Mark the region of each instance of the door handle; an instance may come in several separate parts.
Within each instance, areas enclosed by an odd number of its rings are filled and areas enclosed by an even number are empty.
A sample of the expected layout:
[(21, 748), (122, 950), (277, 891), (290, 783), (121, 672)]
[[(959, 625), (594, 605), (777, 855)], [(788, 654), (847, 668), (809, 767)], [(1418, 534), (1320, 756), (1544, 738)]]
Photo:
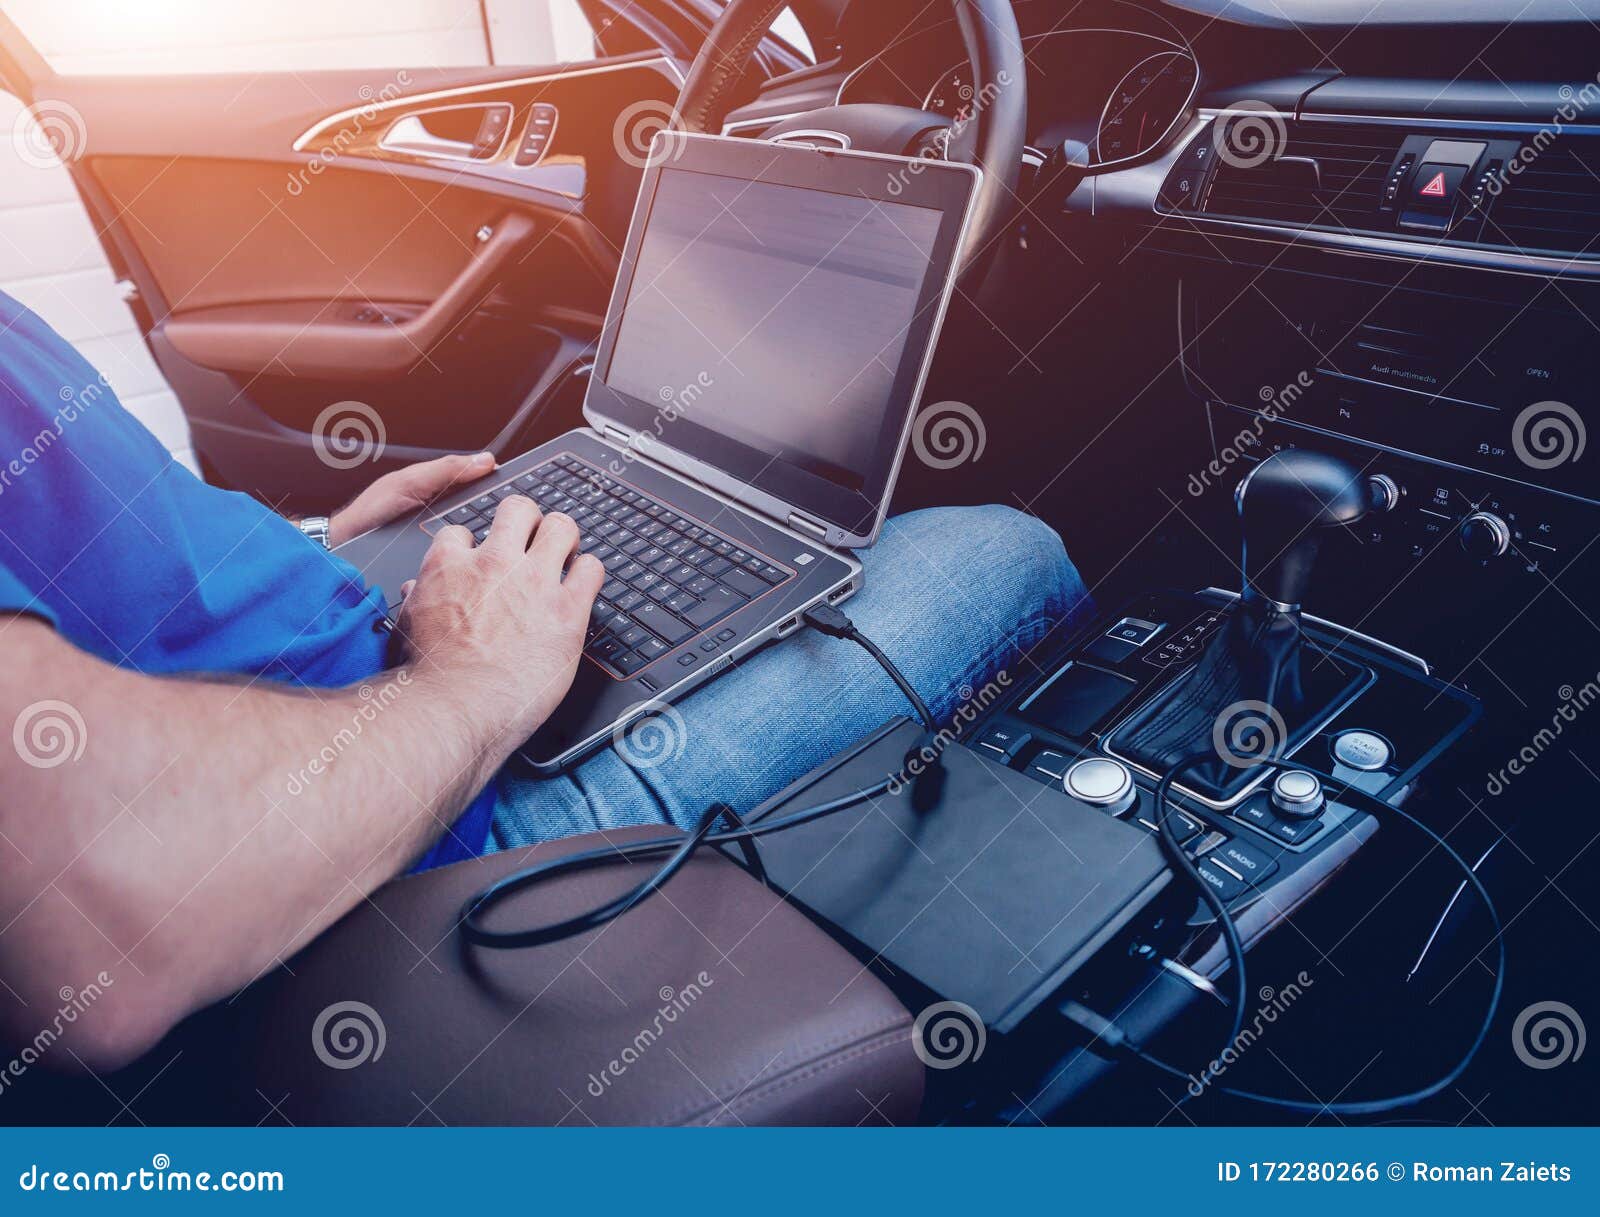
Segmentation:
[(505, 102), (452, 104), (415, 111), (398, 118), (378, 141), (380, 150), (436, 159), (467, 161), (491, 161), (504, 147), (514, 113), (513, 105)]
[(380, 147), (387, 150), (440, 158), (469, 160), (474, 158), (474, 145), (468, 142), (450, 139), (429, 132), (419, 115), (407, 115), (394, 123), (380, 140)]

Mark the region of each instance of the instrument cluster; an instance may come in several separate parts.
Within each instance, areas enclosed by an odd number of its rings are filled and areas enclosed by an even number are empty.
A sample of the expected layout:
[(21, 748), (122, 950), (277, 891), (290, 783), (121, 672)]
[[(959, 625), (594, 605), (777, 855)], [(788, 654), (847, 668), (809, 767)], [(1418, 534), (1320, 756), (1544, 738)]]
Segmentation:
[[(1161, 148), (1189, 115), (1199, 84), (1199, 67), (1192, 53), (1183, 44), (1151, 34), (1121, 29), (1065, 29), (1024, 37), (1029, 105), (1029, 145), (1042, 156), (1050, 156), (1072, 140), (1085, 147), (1089, 163), (1102, 168), (1133, 161)], [(988, 100), (977, 87), (952, 23), (943, 23), (896, 42), (849, 74), (839, 91), (839, 103), (874, 102), (914, 106), (959, 121), (970, 120)]]

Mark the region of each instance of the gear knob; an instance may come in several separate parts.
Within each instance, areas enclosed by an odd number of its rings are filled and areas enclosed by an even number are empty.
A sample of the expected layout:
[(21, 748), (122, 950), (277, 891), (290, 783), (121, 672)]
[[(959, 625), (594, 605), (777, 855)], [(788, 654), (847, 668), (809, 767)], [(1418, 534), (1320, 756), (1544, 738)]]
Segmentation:
[(1329, 455), (1300, 448), (1277, 452), (1257, 465), (1239, 484), (1234, 496), (1241, 523), (1245, 600), (1265, 600), (1283, 612), (1296, 612), (1304, 599), (1324, 529), (1358, 523), (1377, 502), (1378, 489), (1349, 463)]

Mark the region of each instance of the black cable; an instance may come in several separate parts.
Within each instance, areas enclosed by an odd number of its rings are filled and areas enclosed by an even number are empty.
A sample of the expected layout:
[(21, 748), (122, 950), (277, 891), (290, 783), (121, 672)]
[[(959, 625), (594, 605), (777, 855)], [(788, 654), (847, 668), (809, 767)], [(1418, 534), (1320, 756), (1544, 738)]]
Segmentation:
[[(1488, 915), (1497, 947), (1497, 961), (1493, 988), (1478, 1031), (1465, 1053), (1446, 1074), (1426, 1086), (1403, 1094), (1348, 1102), (1321, 1103), (1287, 1098), (1217, 1085), (1215, 1090), (1234, 1098), (1301, 1113), (1361, 1116), (1380, 1114), (1430, 1098), (1452, 1085), (1472, 1063), (1490, 1033), (1503, 993), (1507, 964), (1504, 929), (1495, 905), (1476, 871), (1441, 835), (1409, 813), (1359, 788), (1346, 786), (1340, 796), (1403, 819), (1433, 841), (1462, 871)], [(1144, 1050), (1109, 1019), (1081, 1007), (1080, 1024), (1111, 1046), (1161, 1072), (1188, 1083), (1192, 1075)], [(1239, 979), (1235, 1029), (1224, 1048), (1231, 1048), (1238, 1038), (1243, 1003), (1249, 999), (1243, 986), (1244, 952), (1231, 916), (1223, 904), (1219, 918), (1233, 966)], [(1295, 769), (1314, 774), (1326, 784), (1336, 784), (1338, 779), (1293, 762), (1262, 760), (1261, 767), (1276, 771)], [(1167, 772), (1158, 788), (1158, 798), (1170, 791), (1175, 776), (1198, 761), (1191, 756)], [(1183, 869), (1195, 880), (1215, 912), (1220, 902), (1191, 865)], [(1164, 842), (1168, 838), (1167, 805), (1163, 800), (1158, 815)]]
[(936, 721), (926, 703), (897, 667), (873, 641), (860, 632), (843, 612), (831, 605), (819, 604), (803, 613), (805, 622), (824, 634), (853, 641), (867, 651), (893, 680), (914, 708), (921, 723), (930, 734), (936, 734), (938, 730)]
[[(749, 850), (754, 840), (811, 822), (881, 796), (905, 778), (899, 771), (872, 784), (785, 816), (749, 826), (722, 802), (709, 808), (690, 835), (656, 838), (621, 846), (610, 846), (552, 860), (514, 872), (474, 895), (463, 906), (459, 919), (462, 936), (471, 944), (492, 949), (517, 949), (543, 945), (594, 930), (616, 919), (663, 888), (702, 846), (738, 845)], [(486, 928), (481, 919), (488, 911), (513, 894), (550, 879), (603, 865), (666, 853), (672, 855), (650, 877), (609, 902), (556, 923), (521, 930), (497, 931)], [(925, 702), (891, 660), (838, 609), (822, 604), (804, 614), (806, 622), (821, 632), (857, 643), (867, 650), (906, 695), (930, 736), (937, 732), (937, 724)], [(712, 831), (725, 819), (734, 826), (721, 832)], [(925, 771), (938, 766), (923, 759)]]
[(1226, 1041), (1230, 1045), (1237, 1041), (1243, 1027), (1244, 1013), (1248, 998), (1244, 948), (1235, 923), (1222, 898), (1199, 874), (1196, 866), (1183, 849), (1170, 824), (1172, 789), (1178, 777), (1192, 767), (1217, 760), (1215, 754), (1197, 754), (1184, 758), (1168, 769), (1158, 783), (1155, 793), (1159, 839), (1171, 863), (1197, 887), (1203, 900), (1212, 910), (1222, 934), (1235, 975), (1235, 999), (1232, 1026)]

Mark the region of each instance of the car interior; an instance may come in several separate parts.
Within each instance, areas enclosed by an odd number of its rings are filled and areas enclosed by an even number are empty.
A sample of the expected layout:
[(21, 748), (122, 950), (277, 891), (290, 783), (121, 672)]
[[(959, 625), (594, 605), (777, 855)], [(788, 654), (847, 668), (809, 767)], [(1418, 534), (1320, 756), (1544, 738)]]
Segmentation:
[[(593, 62), (203, 74), (57, 75), (18, 26), (0, 16), (0, 78), (29, 104), (71, 107), (87, 135), (71, 174), (155, 360), (181, 403), (204, 478), (292, 513), (329, 513), (378, 473), (449, 453), (487, 449), (506, 462), (579, 428), (646, 168), (677, 133), (780, 143), (817, 158), (871, 154), (982, 167), (953, 292), (889, 510), (1000, 502), (1056, 529), (1094, 598), (1094, 613), (1036, 648), (929, 752), (912, 707), (744, 818), (757, 827), (912, 769), (864, 805), (757, 838), (733, 825), (604, 927), (504, 951), (480, 943), (616, 900), (662, 864), (654, 829), (560, 842), (394, 881), (306, 950), (113, 1076), (26, 1078), (0, 1119), (31, 1123), (1088, 1125), (1591, 1122), (1585, 1072), (1532, 1067), (1520, 1039), (1544, 1004), (1597, 1009), (1600, 749), (1584, 716), (1600, 692), (1596, 462), (1584, 451), (1600, 376), (1600, 4), (1554, 0), (791, 0), (580, 0), (602, 43)], [(331, 1068), (314, 1042), (341, 1003), (383, 1011), (382, 1038), (354, 1069)], [(376, 462), (324, 460), (331, 412), (369, 402), (387, 437)], [(771, 32), (781, 9), (804, 27), (810, 54)], [(490, 907), (475, 895), (535, 868)]]

